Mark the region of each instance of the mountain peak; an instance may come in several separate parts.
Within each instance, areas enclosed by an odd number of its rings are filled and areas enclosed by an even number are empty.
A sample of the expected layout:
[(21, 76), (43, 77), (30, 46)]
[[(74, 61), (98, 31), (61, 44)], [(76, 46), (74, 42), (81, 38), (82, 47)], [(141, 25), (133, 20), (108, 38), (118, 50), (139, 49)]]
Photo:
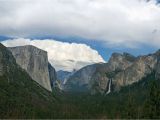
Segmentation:
[(15, 49), (28, 50), (37, 50), (42, 52), (46, 52), (47, 55), (47, 51), (45, 51), (32, 45), (23, 45), (25, 46), (21, 46), (11, 47), (7, 47), (10, 49)]

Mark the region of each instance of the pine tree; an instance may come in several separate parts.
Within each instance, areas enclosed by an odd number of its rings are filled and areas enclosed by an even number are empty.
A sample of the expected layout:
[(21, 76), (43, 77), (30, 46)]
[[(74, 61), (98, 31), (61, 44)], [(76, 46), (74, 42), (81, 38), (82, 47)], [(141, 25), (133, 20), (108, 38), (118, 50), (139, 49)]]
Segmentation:
[(157, 81), (154, 80), (150, 87), (148, 99), (146, 101), (144, 105), (144, 111), (143, 109), (144, 114), (144, 118), (156, 119), (160, 119), (160, 89)]
[(128, 100), (126, 102), (126, 110), (125, 108), (126, 113), (125, 117), (128, 119), (133, 119), (134, 117), (134, 119), (138, 116), (136, 114), (137, 110), (136, 112), (136, 106), (134, 98), (130, 93), (128, 96)]

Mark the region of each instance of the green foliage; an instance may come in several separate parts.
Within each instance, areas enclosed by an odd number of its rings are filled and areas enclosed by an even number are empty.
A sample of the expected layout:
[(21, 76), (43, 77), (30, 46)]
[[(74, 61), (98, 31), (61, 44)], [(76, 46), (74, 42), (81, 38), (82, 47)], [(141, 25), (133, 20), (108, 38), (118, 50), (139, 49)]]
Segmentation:
[(39, 118), (43, 119), (44, 118), (71, 119), (79, 119), (77, 118), (84, 119), (119, 119), (117, 118), (126, 119), (154, 118), (158, 119), (160, 118), (159, 107), (160, 102), (159, 98), (160, 94), (159, 89), (160, 81), (155, 79), (155, 75), (151, 74), (139, 82), (134, 84), (130, 86), (123, 87), (119, 92), (112, 93), (106, 96), (100, 95), (91, 95), (88, 93), (71, 93), (59, 92), (58, 90), (54, 90), (53, 95), (44, 89), (40, 87), (37, 83), (30, 79), (30, 77), (24, 72), (16, 69), (16, 72), (12, 74), (12, 79), (6, 76), (0, 77), (0, 114), (1, 118)]
[(158, 119), (156, 118), (160, 119), (160, 89), (159, 89), (160, 87), (158, 83), (157, 85), (158, 81), (155, 81), (150, 85), (149, 94), (147, 97), (147, 101), (146, 99), (144, 106), (143, 110), (144, 108), (144, 113), (146, 114), (143, 116), (147, 118)]
[(46, 117), (51, 113), (47, 111), (52, 108), (49, 106), (55, 106), (52, 104), (56, 101), (53, 95), (49, 92), (43, 88), (35, 82), (29, 77), (27, 73), (20, 69), (15, 67), (14, 69), (16, 69), (14, 71), (7, 73), (0, 77), (0, 118), (39, 118)]
[(125, 110), (126, 114), (126, 118), (131, 119), (131, 118), (135, 118), (136, 117), (135, 114), (136, 116), (136, 111), (135, 106), (136, 106), (133, 96), (132, 97), (129, 93), (128, 98), (126, 104)]
[[(0, 62), (4, 65), (3, 72), (3, 76), (0, 76), (0, 119), (6, 118), (5, 119), (9, 118), (16, 119), (34, 119), (41, 118), (41, 119), (45, 118), (70, 119), (74, 119), (78, 118), (83, 119), (108, 119), (106, 118), (114, 119), (119, 118), (123, 119), (126, 118), (130, 119), (135, 118), (133, 119), (145, 118), (160, 119), (160, 80), (155, 80), (155, 74), (153, 73), (149, 75), (143, 79), (139, 82), (135, 83), (130, 86), (123, 87), (119, 92), (112, 93), (106, 96), (100, 95), (91, 95), (88, 93), (82, 92), (84, 93), (66, 93), (60, 92), (54, 89), (53, 94), (49, 92), (43, 88), (29, 77), (29, 76), (25, 71), (18, 67), (15, 60), (12, 55), (4, 46), (0, 44)], [(120, 70), (116, 70), (110, 73), (106, 73), (106, 76), (111, 79)]]

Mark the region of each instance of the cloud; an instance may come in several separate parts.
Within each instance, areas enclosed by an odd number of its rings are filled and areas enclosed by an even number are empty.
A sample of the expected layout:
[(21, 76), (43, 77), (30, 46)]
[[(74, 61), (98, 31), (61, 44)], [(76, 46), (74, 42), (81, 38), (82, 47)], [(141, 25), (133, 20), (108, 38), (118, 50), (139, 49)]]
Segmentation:
[(65, 42), (61, 42), (54, 40), (49, 39), (43, 40), (33, 40), (21, 38), (18, 39), (8, 40), (2, 42), (2, 44), (6, 46), (7, 47), (11, 47), (28, 45), (32, 45), (44, 50), (48, 52), (48, 58), (51, 63), (56, 69), (57, 70), (62, 70), (71, 71), (74, 69), (79, 69), (87, 65), (95, 63), (104, 62), (105, 62), (99, 53), (95, 50), (85, 44), (69, 43)]
[(156, 47), (160, 47), (160, 6), (156, 4), (156, 0), (150, 0), (149, 2), (145, 2), (148, 0), (0, 0), (0, 34), (2, 35), (23, 37), (34, 36), (48, 36), (55, 35), (76, 36), (85, 38), (90, 39), (95, 39), (98, 41), (103, 42), (107, 45), (111, 47), (124, 47), (135, 48), (142, 44), (151, 45)]

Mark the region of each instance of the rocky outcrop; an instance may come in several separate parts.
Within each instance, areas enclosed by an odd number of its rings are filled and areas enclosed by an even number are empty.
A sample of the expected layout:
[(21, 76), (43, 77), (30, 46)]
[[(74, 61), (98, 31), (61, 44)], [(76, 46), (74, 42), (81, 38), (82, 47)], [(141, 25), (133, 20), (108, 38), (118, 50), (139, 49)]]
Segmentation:
[(93, 75), (96, 70), (97, 66), (101, 65), (99, 64), (95, 64), (93, 65), (89, 65), (79, 70), (69, 77), (69, 78), (66, 83), (64, 87), (64, 90), (69, 91), (88, 91), (91, 87), (90, 85), (91, 79)]
[(80, 89), (77, 89), (81, 91), (85, 90), (89, 91), (93, 94), (100, 93), (104, 93), (108, 87), (110, 77), (109, 79), (106, 75), (106, 73), (113, 72), (117, 73), (124, 70), (128, 67), (131, 66), (136, 59), (137, 58), (127, 53), (122, 54), (118, 53), (113, 53), (108, 63), (98, 64), (90, 65), (81, 69), (71, 76), (67, 81), (66, 86), (67, 91), (68, 89), (72, 91), (75, 86)]
[[(45, 110), (49, 111), (51, 109), (47, 109), (52, 105), (54, 105), (55, 99), (52, 94), (52, 93), (45, 89), (31, 78), (25, 70), (23, 69), (17, 64), (15, 59), (11, 52), (4, 46), (0, 43), (0, 68), (2, 68), (0, 72), (0, 98), (1, 96), (0, 105), (1, 109), (0, 110), (0, 117), (3, 118), (13, 118), (13, 116), (18, 119), (19, 118), (26, 118), (33, 115), (35, 118), (35, 115), (43, 114)], [(27, 112), (28, 110), (30, 114), (23, 114)]]
[[(103, 72), (96, 72), (93, 76), (93, 81), (96, 81), (98, 87), (93, 87), (95, 94), (98, 90), (100, 93), (104, 93), (108, 90), (109, 86), (109, 80), (112, 80), (112, 91), (119, 91), (122, 86), (125, 86), (130, 85), (136, 82), (137, 82), (148, 75), (154, 72), (156, 72), (156, 78), (159, 79), (160, 77), (160, 51), (155, 52), (157, 53), (141, 56), (140, 56), (136, 58), (131, 55), (125, 53), (122, 55), (115, 53), (112, 56), (108, 63), (109, 64), (105, 69), (106, 76), (101, 73), (105, 73)], [(95, 78), (98, 76), (99, 74), (99, 78)], [(96, 88), (96, 92), (95, 93), (95, 88)], [(109, 68), (109, 70), (106, 69)]]
[[(98, 66), (95, 72), (92, 77), (91, 82), (92, 80), (91, 84), (92, 82), (91, 87), (92, 85), (91, 93), (93, 94), (100, 93), (102, 94), (107, 92), (109, 88), (109, 81), (113, 82), (110, 80), (112, 79), (114, 75), (124, 70), (130, 66), (135, 62), (136, 58), (136, 57), (133, 56), (128, 53), (122, 53), (124, 54), (117, 53), (113, 53), (108, 63), (101, 65), (103, 66)], [(108, 73), (113, 75), (112, 76), (112, 77), (111, 77), (107, 75)]]
[(55, 88), (54, 84), (57, 80), (57, 76), (56, 71), (53, 66), (49, 63), (48, 62), (48, 66), (49, 76), (52, 89), (54, 86)]
[(19, 64), (22, 68), (26, 70), (27, 72), (31, 77), (34, 80), (38, 83), (45, 88), (50, 91), (52, 91), (51, 86), (50, 80), (51, 81), (53, 81), (55, 78), (55, 73), (54, 68), (51, 68), (51, 66), (48, 62), (48, 59), (47, 52), (30, 45), (26, 45), (28, 46), (23, 46), (8, 48), (12, 53), (16, 60), (17, 64)]
[(12, 70), (13, 71), (18, 67), (14, 58), (11, 52), (4, 46), (0, 43), (0, 76), (2, 76), (6, 73), (10, 73), (11, 72), (12, 74)]
[(63, 84), (65, 84), (66, 81), (72, 73), (73, 72), (71, 72), (60, 70), (61, 71), (57, 71), (57, 79)]
[(142, 79), (142, 78), (147, 76), (147, 75), (152, 73), (155, 68), (155, 67), (157, 63), (157, 56), (155, 55), (149, 55), (145, 56), (142, 56), (138, 57), (136, 61), (129, 67), (121, 72), (117, 73), (113, 79), (113, 84), (115, 87), (115, 91), (119, 90), (120, 88), (120, 87), (124, 86), (129, 85), (138, 81)]
[(68, 79), (66, 86), (70, 90), (74, 90), (75, 86), (79, 88), (80, 90), (83, 89), (88, 91), (92, 93), (93, 94), (99, 93), (103, 94), (107, 94), (111, 92), (112, 91), (119, 91), (121, 87), (133, 84), (133, 83), (137, 82), (148, 75), (154, 72), (155, 72), (157, 80), (158, 79), (160, 79), (160, 50), (156, 52), (157, 53), (141, 56), (135, 57), (127, 53), (119, 54), (121, 53), (113, 53), (108, 63), (91, 65), (83, 68), (78, 71)]
[(65, 84), (66, 84), (69, 77), (73, 75), (76, 71), (77, 70), (74, 70), (71, 72), (60, 70), (61, 71), (57, 71), (57, 80), (59, 84), (59, 85), (62, 90), (65, 89)]
[(157, 57), (157, 63), (155, 67), (156, 79), (160, 80), (160, 50), (158, 50), (154, 55), (158, 56)]
[(122, 53), (124, 54), (117, 53), (113, 53), (110, 59), (109, 60), (108, 64), (110, 65), (107, 67), (110, 67), (110, 71), (120, 70), (124, 70), (125, 69), (131, 65), (132, 65), (132, 64), (136, 59), (137, 58), (133, 56), (128, 53)]

